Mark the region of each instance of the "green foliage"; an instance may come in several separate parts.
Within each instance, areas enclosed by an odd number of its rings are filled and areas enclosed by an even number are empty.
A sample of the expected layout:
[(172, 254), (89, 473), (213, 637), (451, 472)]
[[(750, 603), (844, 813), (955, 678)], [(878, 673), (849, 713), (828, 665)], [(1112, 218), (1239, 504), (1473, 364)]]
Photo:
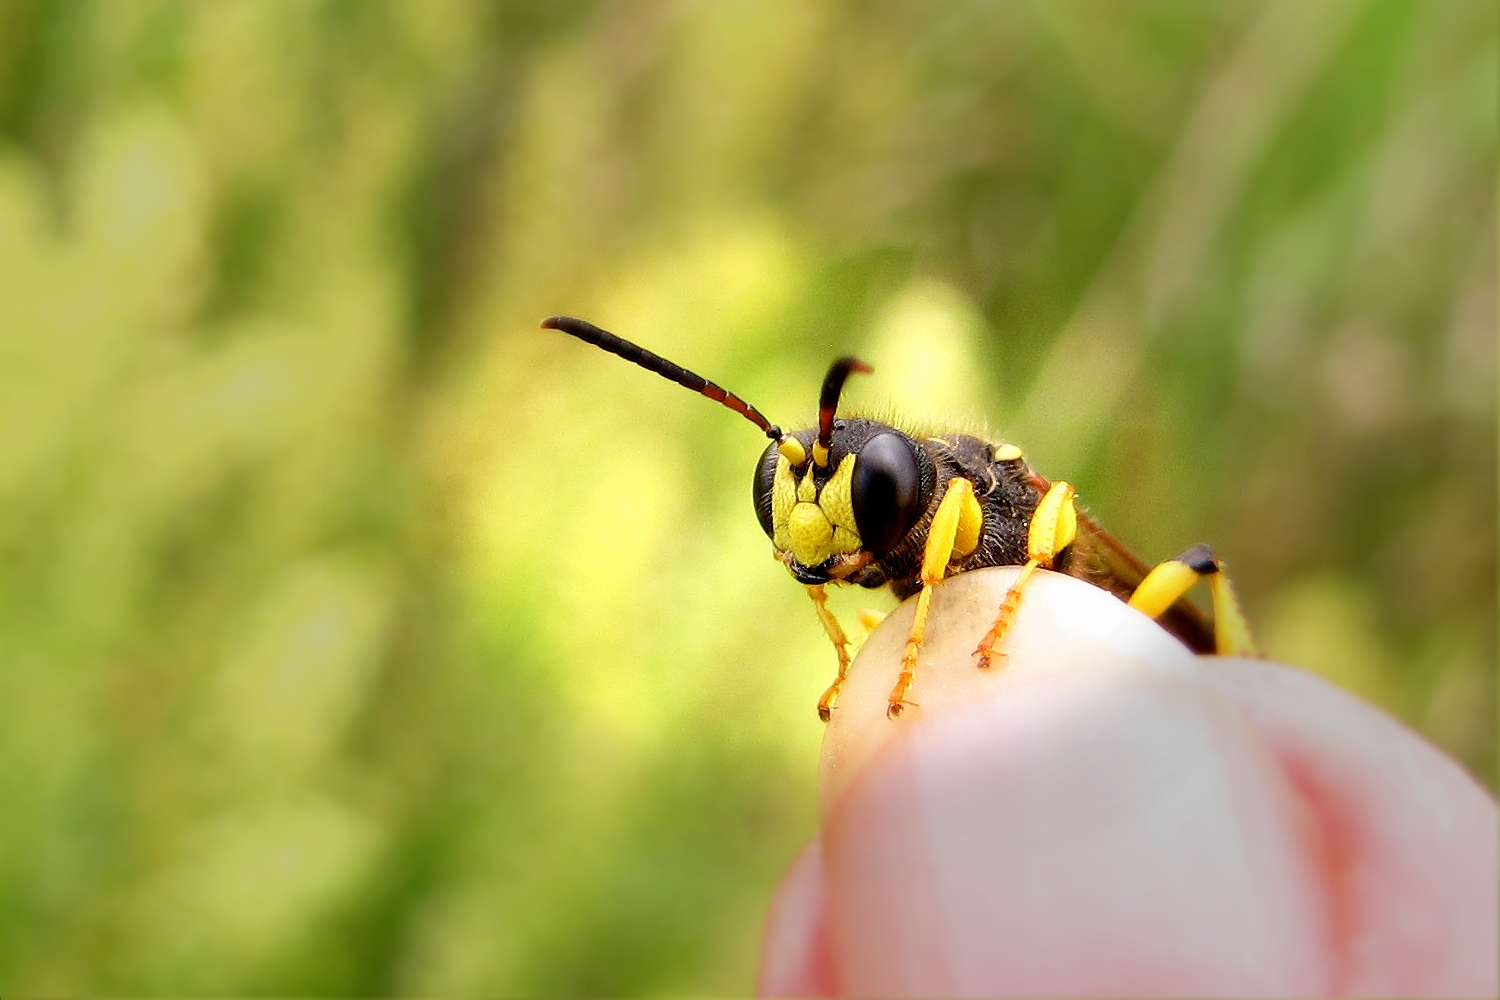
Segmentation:
[(552, 312), (582, 314), (718, 380), (787, 426), (810, 420), (823, 367), (837, 351), (859, 350), (877, 370), (849, 387), (851, 405), (988, 426), (1079, 489), (1093, 513), (1152, 560), (1207, 539), (1228, 562), (1269, 651), (1377, 700), (1494, 785), (1496, 536), (1495, 285), (1496, 23), (1485, 3), (1107, 4), (557, 3), (9, 0), (0, 4), (0, 884), (0, 992), (37, 994), (618, 994), (744, 992), (751, 985), (762, 910), (780, 871), (815, 826), (816, 699), (834, 664), (804, 596), (770, 560), (747, 500), (759, 438), (737, 417), (535, 325)]

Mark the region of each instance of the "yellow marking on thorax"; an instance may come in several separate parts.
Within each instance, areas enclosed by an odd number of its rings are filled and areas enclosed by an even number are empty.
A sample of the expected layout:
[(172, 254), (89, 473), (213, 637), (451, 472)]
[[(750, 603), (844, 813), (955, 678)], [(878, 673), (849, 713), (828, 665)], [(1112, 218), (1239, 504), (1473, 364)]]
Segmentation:
[(1007, 443), (1003, 443), (994, 447), (993, 454), (995, 461), (1015, 461), (1023, 458), (1023, 451), (1018, 446)]

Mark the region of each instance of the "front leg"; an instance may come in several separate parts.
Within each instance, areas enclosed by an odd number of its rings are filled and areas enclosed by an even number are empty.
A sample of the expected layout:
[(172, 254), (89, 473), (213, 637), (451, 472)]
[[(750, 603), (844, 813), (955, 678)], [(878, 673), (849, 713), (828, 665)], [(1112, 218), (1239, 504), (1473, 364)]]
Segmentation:
[(817, 614), (826, 634), (835, 647), (839, 665), (836, 678), (820, 699), (817, 708), (820, 721), (828, 722), (839, 692), (845, 680), (850, 664), (847, 637), (837, 619), (827, 605), (827, 595), (823, 585), (808, 585), (807, 590), (814, 603)]
[(930, 604), (932, 587), (943, 579), (955, 547), (955, 541), (961, 537), (977, 540), (982, 526), (982, 512), (974, 494), (973, 484), (967, 479), (956, 477), (950, 480), (928, 531), (920, 577), (921, 587), (911, 628), (902, 658), (900, 675), (888, 698), (887, 718), (896, 719), (908, 703), (905, 696), (913, 682), (919, 652), (925, 636), (925, 626)]

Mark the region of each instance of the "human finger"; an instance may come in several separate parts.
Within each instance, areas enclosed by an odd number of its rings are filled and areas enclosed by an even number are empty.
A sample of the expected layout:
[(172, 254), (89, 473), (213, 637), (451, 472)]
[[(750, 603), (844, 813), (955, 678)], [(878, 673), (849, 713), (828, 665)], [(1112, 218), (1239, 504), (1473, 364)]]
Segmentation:
[(825, 821), (817, 864), (802, 864), (796, 879), (820, 879), (817, 891), (785, 895), (826, 910), (803, 922), (820, 936), (809, 949), (837, 991), (874, 994), (1334, 993), (1364, 981), (1350, 972), (1340, 900), (1328, 890), (1326, 839), (1321, 816), (1254, 721), (1235, 709), (1236, 698), (1199, 681), (1222, 662), (1193, 657), (1152, 623), (1094, 587), (1048, 574), (1034, 581), (1007, 644), (1008, 662), (1000, 673), (979, 673), (969, 657), (1015, 570), (961, 576), (939, 586), (912, 709), (895, 724), (883, 719), (883, 695), (891, 683), (907, 624), (897, 615), (865, 645), (826, 739), (822, 781)]
[(1315, 676), (1263, 661), (1230, 659), (1205, 663), (1200, 678), (1250, 722), (1310, 809), (1322, 841), (1322, 873), (1334, 918), (1337, 993), (1371, 996), (1495, 996), (1500, 990), (1500, 917), (1496, 917), (1500, 884), (1495, 847), (1500, 836), (1495, 800), (1461, 767), (1392, 718)]
[(883, 715), (908, 623), (899, 614), (869, 638), (824, 742), (822, 851), (829, 969), (839, 992), (874, 995), (1248, 995), (1325, 993), (1332, 979), (1328, 948), (1333, 920), (1321, 890), (1316, 842), (1306, 807), (1248, 723), (1196, 682), (1197, 659), (1153, 622), (1097, 588), (1057, 574), (1039, 574), (1028, 587), (998, 669), (979, 672), (971, 654), (1015, 574), (1013, 569), (964, 574), (938, 586), (912, 700), (918, 704), (893, 722)]

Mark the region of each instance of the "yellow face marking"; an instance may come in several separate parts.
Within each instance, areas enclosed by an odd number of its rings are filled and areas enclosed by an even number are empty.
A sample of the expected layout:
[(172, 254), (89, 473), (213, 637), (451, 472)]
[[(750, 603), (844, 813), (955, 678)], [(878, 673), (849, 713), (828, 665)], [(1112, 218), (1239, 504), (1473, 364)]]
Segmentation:
[(999, 461), (1015, 461), (1023, 458), (1023, 450), (1014, 445), (1006, 443), (996, 446), (993, 451), (994, 460)]
[(797, 487), (791, 465), (785, 457), (779, 457), (773, 481), (772, 496), (773, 545), (779, 552), (789, 550), (791, 543), (788, 531), (792, 512), (798, 502)]
[(817, 491), (813, 471), (809, 469), (798, 486), (796, 495), (798, 502), (815, 503), (817, 499)]
[(800, 501), (792, 511), (788, 531), (794, 556), (804, 565), (810, 566), (819, 564), (831, 554), (834, 528), (824, 515), (818, 505)]
[(814, 480), (813, 469), (809, 468), (799, 483), (788, 460), (783, 456), (778, 459), (772, 490), (773, 545), (780, 551), (790, 551), (795, 559), (804, 566), (817, 566), (837, 555), (848, 555), (860, 551), (861, 543), (853, 517), (851, 491), (852, 473), (856, 457), (852, 454), (845, 457), (834, 474), (819, 491)]
[(843, 528), (854, 535), (857, 542), (857, 530), (852, 505), (852, 476), (856, 455), (850, 454), (845, 456), (834, 474), (824, 486), (819, 497), (820, 505), (831, 524), (838, 528)]

